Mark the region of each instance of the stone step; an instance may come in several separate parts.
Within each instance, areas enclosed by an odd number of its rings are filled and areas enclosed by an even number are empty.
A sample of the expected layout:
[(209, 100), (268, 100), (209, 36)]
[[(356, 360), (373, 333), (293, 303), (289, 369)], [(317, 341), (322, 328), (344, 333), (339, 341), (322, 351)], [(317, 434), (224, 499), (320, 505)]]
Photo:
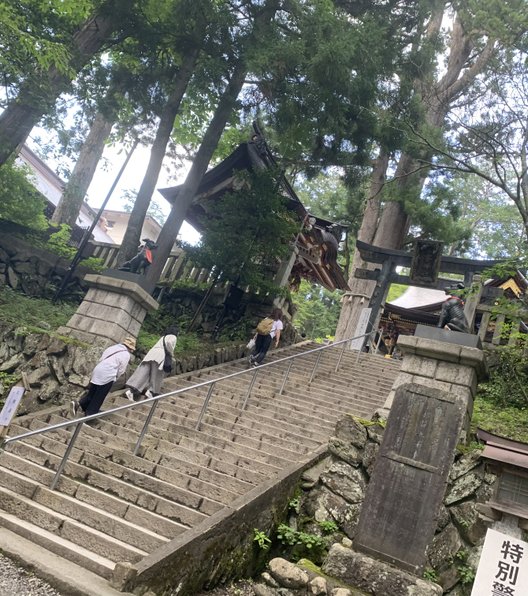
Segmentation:
[[(254, 440), (248, 441), (243, 437), (226, 433), (217, 432), (214, 426), (205, 424), (201, 431), (196, 431), (192, 428), (184, 425), (178, 425), (166, 421), (163, 424), (149, 428), (149, 435), (179, 443), (179, 435), (193, 438), (200, 442), (228, 451), (233, 454), (243, 456), (252, 460), (251, 466), (256, 466), (261, 462), (272, 465), (280, 469), (291, 461), (283, 453), (297, 457), (297, 454), (282, 450), (271, 444), (261, 443)], [(110, 435), (115, 439), (115, 437), (121, 438), (135, 444), (143, 425), (120, 415), (120, 421), (125, 425), (119, 426), (106, 418), (101, 418), (98, 422), (98, 429)], [(66, 420), (57, 416), (51, 416), (49, 423), (54, 424)]]
[[(228, 391), (213, 392), (208, 409), (218, 419), (234, 420), (242, 419), (251, 429), (258, 425), (266, 428), (281, 429), (292, 435), (300, 434), (300, 425), (289, 422), (284, 414), (280, 416), (273, 415), (273, 411), (268, 408), (260, 407), (260, 401), (254, 404), (250, 401), (245, 410), (241, 410), (239, 403), (241, 398)], [(189, 418), (191, 413), (197, 419), (207, 392), (196, 389), (186, 394), (182, 397), (178, 396), (169, 397), (165, 400), (160, 401), (156, 411), (158, 417), (170, 419), (176, 406), (177, 411)], [(304, 426), (301, 434), (302, 438), (313, 439), (318, 443), (327, 436), (328, 424), (319, 427), (315, 425), (319, 419), (315, 418)], [(127, 402), (116, 395), (109, 400), (112, 407), (122, 405)], [(139, 411), (130, 409), (124, 415), (131, 416)], [(272, 397), (267, 395), (262, 401), (264, 403)]]
[[(58, 486), (59, 490), (80, 502), (86, 503), (147, 530), (161, 537), (172, 539), (189, 529), (185, 526), (174, 522), (154, 513), (89, 485), (61, 475)], [(6, 451), (3, 455), (2, 462), (6, 463), (5, 468), (13, 471), (29, 481), (34, 480), (41, 485), (49, 487), (55, 474), (53, 470), (42, 467), (36, 463)], [(23, 482), (19, 478), (18, 483)], [(24, 492), (20, 494), (29, 495)]]
[[(225, 401), (218, 405), (214, 400), (210, 404), (202, 421), (206, 424), (211, 424), (217, 429), (252, 438), (269, 437), (269, 441), (275, 444), (280, 441), (282, 447), (294, 451), (300, 440), (308, 450), (316, 449), (327, 436), (326, 433), (320, 432), (315, 439), (313, 431), (308, 431), (304, 434), (300, 428), (290, 424), (284, 426), (280, 421), (274, 420), (261, 416), (257, 417), (251, 412), (231, 406), (227, 406)], [(188, 396), (185, 402), (186, 409), (180, 408), (175, 409), (162, 401), (158, 406), (150, 424), (162, 425), (166, 422), (187, 426), (194, 428), (196, 424), (201, 406), (200, 400), (193, 404)], [(122, 413), (122, 416), (131, 420), (135, 420), (143, 424), (144, 414), (134, 408)]]
[(30, 499), (16, 493), (0, 485), (0, 509), (11, 515), (15, 515), (18, 519), (32, 524), (73, 543), (93, 553), (115, 562), (119, 561), (134, 562), (138, 561), (149, 553), (126, 544), (120, 540), (113, 538), (109, 535), (83, 524), (63, 514), (57, 512), (39, 503), (34, 499)]
[(61, 537), (36, 525), (4, 511), (0, 509), (0, 525), (9, 530), (27, 539), (33, 544), (37, 544), (43, 548), (79, 565), (79, 566), (107, 579), (111, 578), (115, 566), (115, 562), (100, 555), (92, 552), (82, 546)]
[[(38, 482), (9, 469), (0, 476), (0, 486), (9, 489), (50, 509), (106, 534), (127, 544), (146, 552), (150, 552), (170, 540), (154, 532), (128, 521), (99, 507), (79, 500), (67, 494), (51, 490)], [(8, 453), (7, 456), (20, 460), (17, 456)], [(22, 467), (21, 461), (16, 462)]]
[[(336, 396), (323, 390), (316, 391), (320, 397), (328, 395), (326, 403), (319, 400), (314, 402), (309, 391), (303, 394), (286, 389), (282, 395), (275, 394), (271, 395), (262, 394), (253, 395), (248, 402), (247, 411), (251, 412), (254, 407), (261, 414), (266, 411), (268, 418), (274, 419), (282, 416), (292, 418), (291, 413), (295, 412), (294, 419), (298, 422), (298, 426), (310, 429), (314, 428), (317, 432), (314, 438), (321, 441), (321, 435), (328, 435), (328, 431), (333, 429), (338, 417), (344, 412), (349, 412), (360, 415), (368, 412), (371, 416), (377, 408), (384, 403), (387, 393), (376, 398), (367, 398), (350, 394), (341, 396), (339, 402), (328, 403)], [(196, 419), (202, 406), (205, 394), (200, 398), (193, 396), (189, 393), (182, 396), (167, 397), (178, 407), (178, 403), (182, 403), (182, 407), (188, 407), (188, 403), (193, 402)], [(233, 394), (226, 394), (219, 393), (213, 395), (208, 411), (225, 410), (225, 404), (232, 402), (238, 403), (235, 398), (230, 398)], [(315, 392), (312, 387), (311, 392)]]
[[(232, 501), (236, 494), (218, 487), (190, 477), (186, 477), (174, 471), (162, 467), (122, 451), (114, 451), (109, 459), (74, 447), (70, 460), (74, 461), (115, 478), (121, 478), (139, 488), (145, 488), (150, 491), (170, 499), (184, 506), (210, 515), (221, 509), (224, 504)], [(66, 444), (51, 437), (45, 437), (47, 442), (42, 445), (48, 453), (55, 452), (61, 458), (66, 448)], [(54, 446), (49, 442), (54, 440)], [(177, 483), (179, 479), (183, 484)]]
[[(329, 394), (329, 398), (325, 401), (319, 397), (321, 392), (311, 388), (303, 388), (302, 392), (296, 389), (291, 389), (287, 387), (282, 395), (278, 395), (278, 388), (274, 393), (264, 386), (256, 385), (248, 401), (248, 406), (255, 405), (262, 407), (269, 407), (271, 398), (274, 404), (280, 404), (287, 409), (293, 403), (305, 408), (307, 415), (312, 415), (317, 420), (326, 420), (331, 424), (335, 424), (336, 417), (340, 411), (349, 409), (350, 397), (333, 400), (333, 394)], [(235, 396), (240, 395), (239, 389), (234, 385), (231, 390), (213, 392), (212, 405), (222, 408), (223, 400), (229, 400), (239, 405), (240, 399)], [(171, 397), (175, 404), (182, 403), (182, 400), (195, 400), (196, 406), (201, 408), (206, 394), (206, 389), (202, 388)], [(201, 399), (196, 400), (196, 393)], [(170, 386), (165, 389), (170, 391)]]
[[(117, 478), (73, 461), (69, 460), (58, 484), (59, 491), (63, 488), (63, 483), (71, 479), (83, 483), (147, 510), (188, 528), (196, 525), (207, 518), (208, 514), (177, 502), (166, 496), (159, 495), (145, 487), (139, 487), (130, 482), (127, 474), (122, 478)], [(49, 487), (61, 458), (21, 442), (16, 442), (10, 448), (14, 453), (25, 459), (26, 463), (32, 462), (38, 466), (16, 470), (25, 475), (32, 473), (31, 477)], [(178, 488), (165, 484), (169, 494), (171, 489), (178, 493)], [(202, 504), (203, 498), (192, 495), (198, 504)], [(4, 465), (9, 468), (10, 462), (6, 461)], [(150, 487), (155, 488), (157, 484), (153, 482)]]
[[(325, 389), (330, 390), (341, 387), (352, 387), (356, 393), (363, 391), (375, 393), (386, 396), (391, 389), (395, 375), (388, 377), (389, 371), (385, 380), (378, 380), (377, 371), (368, 371), (362, 376), (357, 375), (354, 371), (344, 374), (334, 373), (330, 370), (321, 375), (317, 375), (310, 385), (308, 384), (306, 376), (301, 376), (290, 373), (285, 388), (291, 392), (299, 389), (311, 395), (317, 389)], [(243, 392), (245, 396), (250, 381), (244, 375), (216, 383), (214, 392), (219, 388), (239, 394)], [(279, 391), (284, 377), (284, 373), (274, 377), (272, 372), (268, 373), (267, 369), (261, 369), (267, 373), (265, 379), (257, 379), (253, 391), (264, 390), (268, 392)], [(189, 386), (189, 382), (175, 378), (166, 382), (164, 388), (166, 392)], [(217, 378), (214, 374), (196, 380), (194, 382)], [(207, 386), (194, 390), (202, 394), (207, 392)]]
[[(125, 467), (169, 482), (174, 485), (199, 495), (205, 495), (216, 500), (221, 503), (230, 503), (233, 499), (251, 489), (253, 485), (217, 473), (216, 483), (210, 482), (198, 477), (200, 470), (193, 470), (189, 475), (133, 455), (132, 452), (103, 446), (80, 433), (73, 450), (72, 461), (85, 462), (87, 457), (96, 457), (96, 470), (106, 465), (98, 460), (115, 463), (111, 475), (119, 477), (121, 471), (117, 466)], [(72, 437), (68, 431), (59, 430), (53, 432), (53, 437), (44, 436), (37, 446), (52, 454), (62, 457), (65, 450), (65, 444)], [(26, 441), (31, 443), (31, 437)]]

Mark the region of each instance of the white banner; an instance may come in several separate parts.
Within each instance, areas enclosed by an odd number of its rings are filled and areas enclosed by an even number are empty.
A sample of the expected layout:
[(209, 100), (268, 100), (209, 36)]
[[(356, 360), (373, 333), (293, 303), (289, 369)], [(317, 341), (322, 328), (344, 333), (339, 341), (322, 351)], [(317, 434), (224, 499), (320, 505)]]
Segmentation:
[[(353, 337), (357, 337), (362, 335), (366, 333), (372, 309), (367, 307), (363, 308), (358, 321)], [(353, 350), (360, 350), (364, 342), (365, 338), (363, 337), (359, 337), (351, 342), (350, 349)]]
[(526, 596), (528, 592), (528, 543), (488, 528), (473, 587), (471, 596)]

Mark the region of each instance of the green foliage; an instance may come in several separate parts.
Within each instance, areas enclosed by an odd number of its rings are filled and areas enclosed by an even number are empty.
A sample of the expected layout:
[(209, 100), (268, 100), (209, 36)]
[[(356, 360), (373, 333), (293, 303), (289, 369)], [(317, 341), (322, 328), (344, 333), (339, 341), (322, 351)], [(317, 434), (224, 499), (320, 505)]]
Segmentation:
[(401, 296), (407, 290), (409, 286), (408, 286), (401, 284), (391, 284), (388, 294), (387, 298), (387, 302), (390, 302), (395, 300)]
[(300, 496), (294, 496), (288, 503), (288, 505), (289, 509), (293, 510), (298, 514), (300, 510), (301, 501)]
[(434, 569), (430, 568), (426, 568), (423, 573), (423, 577), (425, 580), (437, 583), (439, 579), (439, 577), (437, 573)]
[[(77, 252), (77, 248), (73, 247), (69, 243), (71, 235), (71, 228), (66, 224), (61, 224), (58, 230), (50, 235), (49, 240), (42, 246), (47, 250), (61, 256), (66, 259), (72, 260)], [(102, 270), (104, 267), (103, 260), (95, 257), (89, 257), (80, 261), (79, 265), (97, 272)]]
[(6, 398), (10, 390), (20, 379), (18, 375), (5, 372), (0, 372), (0, 409), (2, 408)]
[(262, 531), (255, 528), (253, 532), (254, 532), (254, 536), (253, 541), (258, 543), (259, 548), (263, 550), (268, 550), (271, 545), (271, 541), (265, 532)]
[(467, 565), (462, 565), (458, 567), (458, 574), (460, 578), (462, 584), (471, 584), (474, 580), (476, 575), (475, 570), (471, 567)]
[(28, 179), (28, 171), (23, 168), (16, 166), (10, 161), (0, 168), (0, 219), (13, 222), (37, 230), (44, 230), (47, 226), (44, 215), (45, 201)]
[(318, 524), (321, 529), (325, 534), (329, 534), (337, 532), (339, 529), (338, 525), (332, 520), (323, 520), (318, 522)]
[(69, 243), (71, 235), (71, 228), (66, 224), (61, 224), (58, 230), (50, 235), (48, 242), (46, 244), (46, 248), (52, 252), (68, 259), (72, 259), (75, 255), (76, 251)]
[(5, 287), (0, 290), (0, 320), (6, 323), (17, 326), (30, 326), (42, 330), (40, 324), (42, 322), (47, 323), (52, 331), (67, 323), (76, 310), (76, 305), (65, 303), (52, 304), (49, 300), (27, 297), (27, 296), (8, 287)]
[(313, 339), (334, 334), (339, 316), (341, 304), (340, 303), (341, 296), (339, 292), (331, 292), (321, 287), (303, 280), (297, 293), (292, 293), (292, 300), (296, 308), (296, 310), (293, 321), (299, 332), (306, 334), (306, 338)]
[(220, 271), (219, 280), (227, 280), (242, 286), (249, 286), (254, 291), (268, 292), (275, 290), (271, 282), (276, 271), (278, 263), (292, 252), (291, 244), (298, 226), (291, 211), (286, 209), (285, 199), (279, 194), (277, 183), (280, 172), (265, 171), (260, 173), (242, 173), (237, 176), (236, 186), (239, 190), (227, 193), (213, 204), (206, 205), (207, 213), (207, 225), (197, 246), (185, 246), (189, 257), (197, 266), (209, 269), (216, 268)]
[(4, 79), (3, 84), (9, 83), (11, 87), (26, 75), (35, 71), (46, 71), (51, 67), (63, 72), (68, 72), (70, 57), (69, 46), (74, 28), (88, 16), (94, 5), (91, 0), (33, 0), (29, 2), (2, 2), (0, 6), (0, 46), (2, 50), (0, 57), (0, 64)]
[(528, 443), (528, 408), (519, 408), (512, 406), (500, 406), (493, 400), (488, 399), (479, 392), (475, 401), (472, 422), (472, 428), (480, 427), (492, 433), (518, 441)]
[(489, 380), (479, 388), (481, 397), (494, 403), (500, 407), (514, 407), (522, 409), (528, 408), (528, 365), (524, 351), (524, 345), (518, 346), (501, 346), (496, 349), (495, 356), (496, 364), (491, 368)]
[(320, 557), (326, 548), (327, 544), (321, 536), (314, 534), (296, 530), (286, 524), (280, 524), (277, 530), (277, 538), (284, 546), (293, 547), (292, 552), (292, 556), (296, 559), (302, 558), (307, 553), (311, 553), (312, 557), (316, 558)]

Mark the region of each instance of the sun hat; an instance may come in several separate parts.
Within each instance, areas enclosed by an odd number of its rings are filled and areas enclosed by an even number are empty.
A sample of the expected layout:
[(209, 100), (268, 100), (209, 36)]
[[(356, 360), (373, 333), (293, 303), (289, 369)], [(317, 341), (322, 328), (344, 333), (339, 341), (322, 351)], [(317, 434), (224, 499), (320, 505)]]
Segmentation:
[(122, 342), (122, 344), (126, 346), (129, 350), (134, 351), (136, 348), (136, 340), (132, 337), (126, 337)]

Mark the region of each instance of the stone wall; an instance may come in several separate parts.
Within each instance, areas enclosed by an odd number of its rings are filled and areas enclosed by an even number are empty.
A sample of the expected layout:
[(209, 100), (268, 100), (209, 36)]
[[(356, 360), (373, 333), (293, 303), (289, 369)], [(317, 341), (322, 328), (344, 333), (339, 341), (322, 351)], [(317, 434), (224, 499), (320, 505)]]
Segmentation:
[[(36, 411), (45, 404), (50, 405), (61, 405), (72, 399), (80, 396), (88, 384), (90, 375), (102, 352), (102, 346), (89, 346), (74, 340), (58, 337), (45, 333), (28, 333), (24, 328), (16, 328), (0, 323), (0, 373), (6, 373), (20, 377), (24, 376), (29, 388), (25, 393), (18, 411), (19, 416)], [(219, 364), (244, 357), (248, 351), (244, 343), (212, 349), (195, 355), (176, 356), (173, 374), (180, 374)], [(0, 385), (0, 401), (7, 396), (7, 388)], [(116, 381), (115, 389), (123, 387), (123, 379)], [(139, 354), (131, 366), (135, 366), (140, 360)]]
[[(478, 562), (486, 528), (478, 516), (475, 504), (490, 499), (496, 477), (486, 472), (478, 450), (458, 455), (450, 471), (448, 488), (443, 501), (434, 538), (427, 551), (428, 563), (422, 580), (385, 563), (373, 564), (372, 559), (353, 550), (352, 545), (365, 492), (380, 445), (384, 430), (380, 424), (359, 421), (348, 415), (337, 424), (335, 434), (329, 441), (330, 456), (303, 475), (301, 508), (290, 521), (290, 526), (324, 537), (323, 527), (325, 522), (335, 522), (340, 529), (328, 539), (329, 548), (320, 568), (302, 561), (295, 565), (279, 559), (271, 560), (267, 570), (259, 579), (253, 590), (259, 596), (330, 594), (334, 596), (350, 596), (361, 593), (377, 596), (424, 596), (444, 593), (453, 596), (465, 596), (470, 594), (472, 581)], [(351, 585), (351, 576), (363, 578), (363, 585)], [(435, 584), (424, 579), (433, 579)]]
[[(0, 287), (7, 286), (23, 292), (29, 296), (51, 298), (60, 284), (69, 265), (69, 260), (48, 251), (36, 247), (23, 241), (16, 233), (20, 234), (27, 233), (27, 229), (12, 223), (0, 222)], [(81, 299), (86, 287), (81, 280), (88, 271), (85, 267), (79, 267), (65, 290), (65, 295), (70, 298)]]

